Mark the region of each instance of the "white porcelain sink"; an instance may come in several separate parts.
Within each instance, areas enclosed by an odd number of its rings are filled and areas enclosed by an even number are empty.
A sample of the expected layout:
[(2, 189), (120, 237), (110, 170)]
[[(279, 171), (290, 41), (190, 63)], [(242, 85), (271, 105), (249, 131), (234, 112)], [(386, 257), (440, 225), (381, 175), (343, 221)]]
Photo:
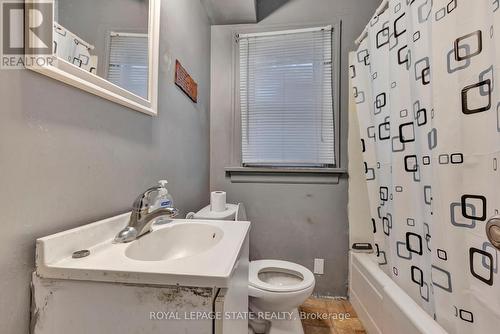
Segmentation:
[(193, 222), (188, 224), (179, 224), (164, 228), (148, 234), (142, 237), (138, 240), (130, 244), (125, 251), (126, 256), (132, 259), (142, 261), (166, 261), (191, 257), (209, 250), (220, 242), (224, 233), (222, 229), (216, 226), (196, 223)]
[[(175, 220), (167, 224), (153, 225), (151, 232), (130, 243), (113, 243), (114, 236), (127, 225), (130, 215), (128, 213), (36, 240), (36, 272), (38, 276), (45, 278), (144, 284), (175, 285), (205, 287), (223, 287), (227, 285), (237, 263), (238, 256), (248, 243), (249, 222), (189, 220)], [(89, 250), (91, 255), (81, 258), (73, 258), (72, 253), (80, 250)]]

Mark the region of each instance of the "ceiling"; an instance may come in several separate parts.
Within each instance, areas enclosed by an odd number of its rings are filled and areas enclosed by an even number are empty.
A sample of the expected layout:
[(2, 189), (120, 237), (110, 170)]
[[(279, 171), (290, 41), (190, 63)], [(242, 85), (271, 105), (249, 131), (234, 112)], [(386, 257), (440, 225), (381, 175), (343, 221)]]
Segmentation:
[(201, 0), (205, 6), (212, 25), (232, 24), (255, 23), (257, 22), (257, 9), (256, 0)]

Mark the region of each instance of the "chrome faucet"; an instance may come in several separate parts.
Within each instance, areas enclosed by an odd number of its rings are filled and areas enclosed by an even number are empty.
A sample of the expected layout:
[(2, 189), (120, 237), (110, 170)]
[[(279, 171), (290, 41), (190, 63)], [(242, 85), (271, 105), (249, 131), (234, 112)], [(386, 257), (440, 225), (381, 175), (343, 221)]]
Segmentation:
[(176, 208), (158, 208), (150, 212), (151, 207), (158, 201), (159, 192), (161, 187), (157, 186), (158, 187), (153, 187), (147, 190), (134, 201), (130, 218), (128, 225), (115, 236), (114, 243), (125, 243), (133, 241), (150, 231), (152, 225), (159, 217), (164, 216), (171, 219), (177, 216), (179, 212)]

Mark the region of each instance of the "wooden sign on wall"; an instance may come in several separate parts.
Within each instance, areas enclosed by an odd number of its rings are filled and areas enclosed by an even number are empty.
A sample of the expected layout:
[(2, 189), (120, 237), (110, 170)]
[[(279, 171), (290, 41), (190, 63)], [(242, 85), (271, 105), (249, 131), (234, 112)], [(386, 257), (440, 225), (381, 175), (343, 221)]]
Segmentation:
[(197, 103), (197, 89), (198, 85), (192, 78), (189, 74), (182, 66), (178, 60), (176, 60), (175, 73), (175, 83), (193, 102)]

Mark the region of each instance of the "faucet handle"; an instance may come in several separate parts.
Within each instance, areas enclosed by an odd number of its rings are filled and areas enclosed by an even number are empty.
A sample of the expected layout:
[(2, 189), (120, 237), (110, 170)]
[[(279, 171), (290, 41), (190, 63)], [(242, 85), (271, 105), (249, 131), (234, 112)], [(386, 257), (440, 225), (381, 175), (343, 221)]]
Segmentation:
[[(142, 211), (147, 210), (155, 203), (157, 198), (159, 194), (160, 187), (157, 186), (155, 187), (150, 188), (143, 193), (139, 196), (136, 199), (133, 204), (132, 209), (136, 211)], [(156, 194), (155, 197), (151, 195)]]

